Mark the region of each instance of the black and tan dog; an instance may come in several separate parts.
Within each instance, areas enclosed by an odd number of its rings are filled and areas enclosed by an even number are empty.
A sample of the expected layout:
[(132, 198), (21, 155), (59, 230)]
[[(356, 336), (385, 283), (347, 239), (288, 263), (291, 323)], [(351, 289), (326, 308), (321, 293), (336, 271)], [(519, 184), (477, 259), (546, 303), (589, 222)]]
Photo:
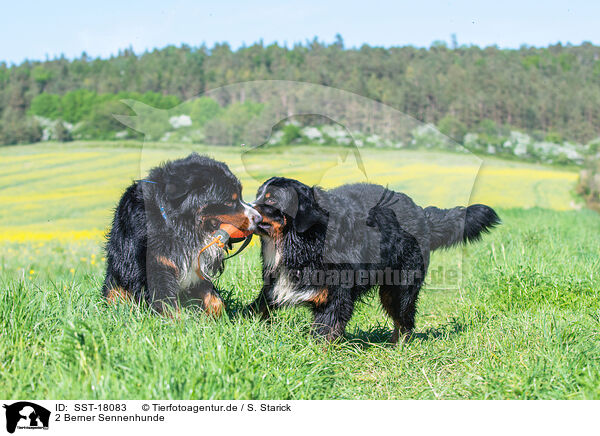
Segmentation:
[(401, 333), (406, 335), (413, 331), (417, 299), (427, 271), (431, 250), (479, 239), (482, 233), (499, 223), (499, 218), (490, 207), (480, 204), (450, 209), (420, 208), (406, 195), (388, 190), (382, 186), (369, 184), (351, 184), (327, 191), (287, 178), (271, 178), (259, 188), (254, 206), (264, 217), (256, 232), (261, 235), (264, 286), (249, 310), (267, 317), (270, 311), (281, 306), (303, 304), (310, 306), (314, 315), (313, 331), (318, 335), (332, 340), (342, 335), (353, 312), (355, 302), (372, 287), (378, 286), (382, 305), (395, 324), (391, 342), (397, 342)]
[(223, 302), (210, 280), (211, 276), (222, 271), (225, 251), (215, 244), (199, 252), (211, 242), (211, 235), (225, 222), (248, 234), (252, 232), (261, 218), (257, 212), (242, 200), (242, 185), (225, 164), (197, 154), (192, 154), (186, 158), (168, 162), (151, 170), (147, 178), (133, 183), (124, 193), (116, 209), (106, 248), (107, 270), (103, 290), (104, 296), (110, 301), (121, 298), (145, 301), (161, 313), (167, 305), (176, 308), (182, 303), (191, 302), (198, 304), (208, 312), (218, 316), (223, 311)]

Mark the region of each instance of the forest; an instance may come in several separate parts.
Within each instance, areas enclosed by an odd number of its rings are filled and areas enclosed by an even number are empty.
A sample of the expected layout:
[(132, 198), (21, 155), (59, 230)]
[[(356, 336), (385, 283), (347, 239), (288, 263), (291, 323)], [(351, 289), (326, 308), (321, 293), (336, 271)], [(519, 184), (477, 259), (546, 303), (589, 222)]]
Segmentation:
[[(129, 109), (119, 101), (132, 98), (155, 108), (168, 109), (210, 90), (229, 84), (257, 80), (283, 79), (313, 83), (349, 91), (388, 105), (425, 123), (433, 124), (441, 131), (461, 143), (469, 131), (504, 141), (512, 131), (524, 132), (539, 141), (589, 143), (600, 136), (600, 47), (587, 43), (576, 46), (559, 44), (541, 48), (523, 46), (518, 49), (501, 49), (497, 47), (460, 46), (437, 42), (425, 49), (409, 46), (384, 48), (365, 45), (359, 48), (346, 48), (339, 35), (335, 42), (329, 44), (314, 40), (288, 47), (276, 44), (266, 45), (260, 42), (234, 50), (226, 43), (213, 46), (170, 46), (139, 54), (128, 48), (107, 59), (91, 58), (84, 52), (76, 59), (60, 58), (42, 61), (25, 61), (18, 65), (0, 64), (0, 144), (30, 143), (50, 138), (44, 136), (44, 123), (54, 119), (53, 139), (112, 139), (124, 127), (111, 116), (115, 113), (128, 114)], [(243, 95), (221, 103), (219, 108), (205, 101), (196, 110), (199, 117), (206, 121), (205, 111), (210, 110), (232, 122), (239, 119), (250, 119), (269, 97), (258, 95), (253, 102), (244, 101)], [(233, 115), (225, 109), (234, 104)]]

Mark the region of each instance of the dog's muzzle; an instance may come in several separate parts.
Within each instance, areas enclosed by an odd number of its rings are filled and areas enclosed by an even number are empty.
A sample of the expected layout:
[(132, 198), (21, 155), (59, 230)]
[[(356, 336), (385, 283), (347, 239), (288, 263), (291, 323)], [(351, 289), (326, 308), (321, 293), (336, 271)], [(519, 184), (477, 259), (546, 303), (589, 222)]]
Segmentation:
[(248, 230), (252, 232), (256, 230), (257, 226), (262, 220), (261, 214), (257, 211), (250, 205), (246, 203), (242, 203), (244, 207), (244, 215), (248, 218), (249, 224)]

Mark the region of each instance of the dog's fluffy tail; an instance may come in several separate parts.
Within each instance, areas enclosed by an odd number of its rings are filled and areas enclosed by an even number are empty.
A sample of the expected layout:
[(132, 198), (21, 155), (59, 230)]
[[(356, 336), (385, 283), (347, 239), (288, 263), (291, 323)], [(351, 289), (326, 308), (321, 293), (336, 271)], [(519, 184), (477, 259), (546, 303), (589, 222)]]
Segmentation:
[(441, 209), (434, 207), (428, 207), (423, 209), (430, 224), (430, 249), (434, 250), (441, 247), (450, 247), (462, 243), (476, 241), (481, 238), (482, 233), (487, 233), (492, 228), (500, 223), (500, 219), (494, 210), (488, 206), (480, 204), (474, 204), (466, 208), (462, 207), (457, 207), (450, 209)]

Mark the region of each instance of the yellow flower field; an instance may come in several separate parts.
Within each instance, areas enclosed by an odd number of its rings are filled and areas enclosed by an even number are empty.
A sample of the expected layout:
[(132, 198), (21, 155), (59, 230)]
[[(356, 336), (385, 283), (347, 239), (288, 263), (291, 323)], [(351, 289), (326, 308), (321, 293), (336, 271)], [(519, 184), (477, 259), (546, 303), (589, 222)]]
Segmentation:
[(149, 168), (165, 160), (184, 156), (193, 150), (226, 162), (243, 183), (245, 200), (251, 200), (258, 186), (269, 176), (282, 175), (297, 178), (310, 184), (332, 187), (343, 183), (368, 181), (383, 184), (406, 193), (422, 206), (433, 205), (444, 207), (479, 202), (502, 208), (524, 208), (537, 207), (565, 210), (575, 207), (572, 191), (577, 179), (576, 172), (552, 167), (488, 158), (481, 160), (469, 154), (371, 149), (360, 149), (361, 169), (355, 156), (346, 149), (315, 146), (299, 146), (258, 151), (248, 151), (242, 148), (205, 146), (101, 142), (44, 144), (0, 148), (0, 201), (3, 206), (0, 216), (0, 240), (10, 242), (61, 240), (99, 240), (109, 226), (112, 210), (124, 188), (133, 180), (142, 177)]

